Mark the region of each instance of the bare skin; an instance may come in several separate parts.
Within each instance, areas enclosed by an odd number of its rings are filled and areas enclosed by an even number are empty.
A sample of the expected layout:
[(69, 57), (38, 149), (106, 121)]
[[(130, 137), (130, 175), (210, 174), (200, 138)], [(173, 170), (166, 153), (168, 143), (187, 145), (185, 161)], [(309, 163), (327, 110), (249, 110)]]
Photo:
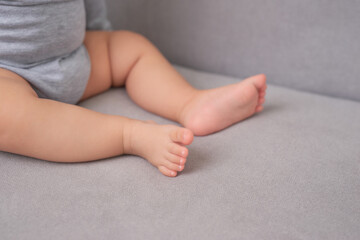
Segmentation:
[(207, 135), (224, 129), (262, 110), (265, 99), (266, 80), (264, 75), (257, 75), (235, 84), (208, 90), (196, 90), (181, 76), (149, 41), (140, 35), (125, 31), (117, 32), (87, 32), (84, 43), (89, 53), (92, 66), (90, 79), (81, 100), (84, 100), (107, 90), (111, 87), (125, 87), (132, 100), (144, 109), (182, 124), (184, 128), (173, 125), (159, 125), (153, 122), (144, 122), (119, 116), (103, 114), (79, 107), (38, 97), (26, 80), (10, 71), (0, 68), (0, 104), (0, 116), (0, 150), (57, 162), (80, 162), (96, 160), (123, 154), (133, 154), (145, 158), (166, 176), (173, 177), (184, 169), (188, 152), (187, 146), (193, 141), (193, 135)]

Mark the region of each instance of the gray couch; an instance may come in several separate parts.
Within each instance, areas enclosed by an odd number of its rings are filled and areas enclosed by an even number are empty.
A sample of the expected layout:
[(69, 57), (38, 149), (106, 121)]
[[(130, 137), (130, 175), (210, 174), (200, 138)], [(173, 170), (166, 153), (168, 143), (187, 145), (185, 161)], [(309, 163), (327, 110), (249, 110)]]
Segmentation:
[[(209, 88), (231, 83), (257, 73), (267, 73), (269, 85), (265, 109), (262, 113), (218, 133), (205, 137), (196, 137), (189, 149), (190, 153), (185, 171), (175, 178), (168, 178), (160, 174), (158, 170), (139, 157), (123, 156), (89, 163), (75, 164), (51, 163), (8, 153), (0, 153), (0, 239), (9, 239), (360, 239), (360, 23), (359, 18), (360, 2), (356, 0), (341, 1), (299, 0), (288, 1), (236, 0), (108, 0), (109, 14), (115, 29), (128, 29), (142, 33), (155, 43), (188, 81), (198, 88)], [(151, 119), (163, 124), (172, 122), (144, 111), (130, 101), (124, 89), (113, 89), (80, 104), (84, 107), (106, 113), (117, 114), (140, 119)]]

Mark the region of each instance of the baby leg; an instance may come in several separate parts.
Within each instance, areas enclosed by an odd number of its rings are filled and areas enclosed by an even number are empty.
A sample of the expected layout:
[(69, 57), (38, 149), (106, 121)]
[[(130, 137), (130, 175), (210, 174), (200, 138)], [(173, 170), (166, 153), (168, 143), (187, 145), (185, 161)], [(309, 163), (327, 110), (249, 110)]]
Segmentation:
[[(102, 55), (107, 60), (95, 65), (103, 65), (100, 69), (108, 69), (108, 82), (113, 86), (126, 86), (129, 96), (140, 106), (149, 111), (177, 122), (193, 131), (195, 135), (207, 135), (223, 129), (248, 117), (262, 110), (262, 105), (265, 100), (266, 80), (264, 75), (258, 75), (247, 79), (241, 82), (223, 87), (207, 90), (196, 90), (189, 84), (184, 79), (149, 41), (140, 35), (125, 31), (120, 31), (111, 33), (99, 32), (87, 32), (85, 43), (91, 56), (93, 52), (97, 51), (94, 61)], [(99, 45), (104, 46), (106, 50), (100, 52)], [(96, 82), (104, 80), (99, 78)]]
[[(193, 138), (191, 131), (175, 126), (163, 126), (147, 123), (118, 116), (99, 113), (77, 106), (46, 99), (39, 99), (28, 83), (21, 77), (7, 70), (0, 69), (0, 151), (4, 151), (56, 162), (80, 162), (96, 160), (123, 154), (123, 153), (136, 154), (148, 159), (152, 163), (164, 174), (168, 176), (176, 176), (177, 172), (183, 170), (187, 155), (186, 145), (190, 144)], [(141, 146), (146, 146), (145, 150)]]

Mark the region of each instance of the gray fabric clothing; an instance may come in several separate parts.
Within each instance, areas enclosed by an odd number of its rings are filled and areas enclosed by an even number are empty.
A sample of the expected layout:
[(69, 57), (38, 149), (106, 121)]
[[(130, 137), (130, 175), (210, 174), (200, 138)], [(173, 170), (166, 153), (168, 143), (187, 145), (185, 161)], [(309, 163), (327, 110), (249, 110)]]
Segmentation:
[(83, 44), (86, 29), (90, 30), (101, 29), (107, 30), (111, 28), (110, 24), (106, 17), (106, 11), (104, 2), (96, 0), (62, 0), (0, 1), (0, 68), (5, 68), (18, 74), (29, 82), (40, 97), (74, 104), (78, 102), (84, 92), (90, 73), (91, 64), (86, 49)]
[(106, 2), (103, 0), (84, 0), (85, 4), (86, 12), (86, 21), (87, 29), (90, 30), (111, 30), (112, 28), (111, 24), (107, 17), (107, 11)]

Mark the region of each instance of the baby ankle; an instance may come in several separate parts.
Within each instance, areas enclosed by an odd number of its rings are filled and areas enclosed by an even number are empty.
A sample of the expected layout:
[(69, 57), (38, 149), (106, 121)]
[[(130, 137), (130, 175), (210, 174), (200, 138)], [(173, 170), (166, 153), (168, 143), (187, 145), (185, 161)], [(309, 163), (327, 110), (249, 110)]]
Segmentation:
[(198, 96), (201, 91), (202, 90), (196, 90), (194, 91), (186, 97), (182, 106), (181, 108), (180, 106), (179, 112), (178, 110), (176, 121), (184, 126), (185, 126), (185, 124), (188, 114), (189, 111), (188, 111), (191, 106), (194, 99)]
[(134, 131), (136, 130), (136, 125), (138, 124), (136, 120), (134, 120), (128, 119), (130, 120), (126, 122), (123, 127), (122, 137), (122, 141), (123, 149), (124, 154), (134, 154), (134, 142), (133, 144), (134, 139), (133, 139), (135, 135)]

